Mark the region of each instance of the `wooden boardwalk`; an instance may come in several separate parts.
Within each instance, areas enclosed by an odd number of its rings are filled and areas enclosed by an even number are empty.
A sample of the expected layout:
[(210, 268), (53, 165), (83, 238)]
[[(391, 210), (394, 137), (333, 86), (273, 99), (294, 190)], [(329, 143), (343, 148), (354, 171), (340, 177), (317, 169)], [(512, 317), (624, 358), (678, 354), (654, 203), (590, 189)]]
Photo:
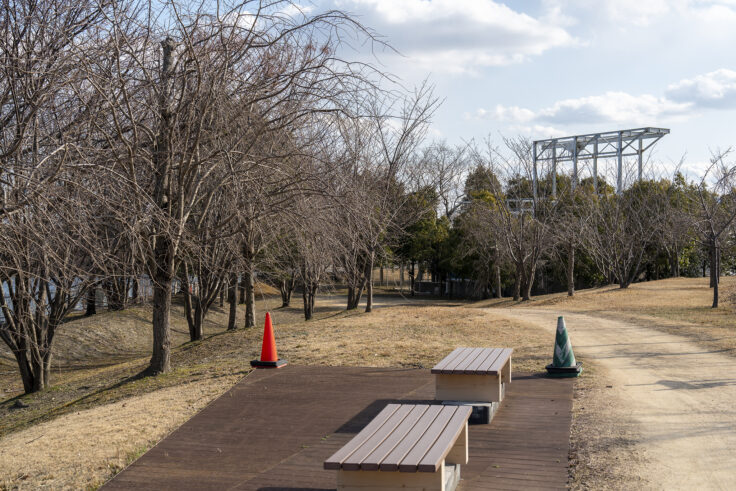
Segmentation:
[[(322, 469), (322, 462), (348, 441), (388, 403), (433, 400), (434, 382), (429, 370), (341, 367), (316, 367), (288, 366), (282, 369), (255, 371), (166, 438), (104, 486), (105, 490), (125, 489), (188, 490), (225, 489), (273, 491), (278, 490), (335, 490), (336, 472)], [(568, 452), (572, 399), (573, 379), (552, 379), (516, 374), (499, 411), (490, 425), (471, 426), (469, 433), (469, 464), (462, 467), (460, 490), (521, 489), (565, 489), (568, 477)]]

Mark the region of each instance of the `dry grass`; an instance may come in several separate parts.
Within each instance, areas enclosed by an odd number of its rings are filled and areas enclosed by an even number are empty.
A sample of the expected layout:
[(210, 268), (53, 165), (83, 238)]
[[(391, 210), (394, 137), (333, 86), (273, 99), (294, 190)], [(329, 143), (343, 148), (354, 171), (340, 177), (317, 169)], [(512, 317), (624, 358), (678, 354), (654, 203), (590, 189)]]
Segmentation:
[(579, 292), (572, 299), (563, 294), (557, 294), (538, 297), (527, 306), (580, 312), (635, 322), (673, 334), (689, 337), (707, 349), (725, 352), (736, 356), (736, 322), (733, 299), (736, 288), (736, 277), (725, 277), (721, 279), (719, 308), (712, 309), (712, 294), (708, 278), (678, 278), (635, 284), (624, 290), (611, 286)]
[(222, 393), (236, 381), (238, 377), (227, 377), (213, 381), (209, 379), (127, 398), (124, 400), (69, 414), (6, 436), (0, 444), (0, 488), (17, 489), (86, 489), (95, 488), (193, 415), (215, 397)]
[[(153, 378), (140, 376), (148, 361), (150, 341), (150, 309), (141, 307), (122, 312), (108, 313), (67, 323), (59, 333), (53, 388), (21, 399), (31, 406), (25, 409), (10, 409), (21, 389), (13, 370), (0, 374), (0, 387), (7, 392), (0, 405), (0, 489), (73, 488), (94, 488), (117, 471), (131, 458), (138, 455), (250, 371), (249, 361), (259, 355), (262, 329), (243, 329), (230, 333), (224, 332), (226, 313), (218, 309), (212, 313), (205, 329), (208, 338), (198, 343), (187, 343), (187, 331), (180, 306), (175, 308), (173, 331), (178, 347), (173, 351), (173, 372)], [(294, 308), (278, 309), (280, 298), (261, 297), (258, 322), (262, 326), (264, 309), (272, 310), (280, 356), (295, 364), (428, 367), (459, 345), (514, 346), (514, 370), (541, 371), (551, 356), (551, 340), (544, 330), (511, 322), (491, 311), (474, 309), (468, 304), (418, 300), (406, 306), (406, 298), (378, 296), (379, 307), (371, 314), (342, 311), (343, 297), (321, 298), (314, 321), (304, 322), (297, 301)], [(85, 351), (94, 357), (84, 362)]]
[(621, 404), (612, 384), (595, 363), (588, 360), (582, 374), (575, 384), (573, 406), (573, 419), (570, 442), (570, 488), (574, 490), (618, 489), (647, 489), (652, 487), (645, 480), (647, 460), (645, 455), (636, 448), (638, 434), (636, 425)]

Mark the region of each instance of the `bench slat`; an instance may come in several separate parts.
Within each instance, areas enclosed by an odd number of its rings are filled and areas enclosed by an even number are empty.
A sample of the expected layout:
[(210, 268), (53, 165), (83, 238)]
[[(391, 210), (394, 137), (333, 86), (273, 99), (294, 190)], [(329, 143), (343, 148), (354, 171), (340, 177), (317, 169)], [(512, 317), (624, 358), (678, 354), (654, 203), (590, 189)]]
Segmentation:
[(443, 430), (435, 443), (429, 450), (419, 463), (418, 468), (418, 472), (436, 472), (444, 459), (450, 451), (453, 445), (464, 428), (466, 423), (472, 412), (472, 407), (468, 406), (458, 406), (457, 410)]
[(398, 426), (396, 426), (392, 433), (381, 443), (360, 463), (360, 470), (378, 470), (385, 457), (392, 451), (417, 424), (430, 407), (429, 405), (423, 404), (414, 406), (408, 414)]
[(495, 361), (499, 359), (499, 358), (503, 353), (503, 348), (496, 348), (491, 355), (487, 357), (481, 365), (477, 367), (477, 373), (482, 374), (488, 374), (489, 370)]
[(449, 355), (444, 358), (436, 365), (432, 368), (431, 373), (440, 373), (449, 365), (454, 362), (456, 358), (464, 353), (466, 348), (459, 348), (454, 349)]
[(486, 373), (491, 374), (499, 374), (503, 367), (508, 361), (512, 354), (513, 349), (509, 348), (504, 348), (500, 356), (494, 361), (492, 365), (488, 368)]
[(401, 462), (416, 444), (418, 440), (426, 431), (440, 413), (444, 406), (436, 405), (431, 405), (414, 426), (405, 436), (383, 460), (380, 465), (380, 471), (397, 471)]
[(483, 349), (482, 353), (470, 364), (464, 368), (463, 374), (472, 374), (477, 373), (484, 364), (490, 359), (495, 359), (500, 354), (501, 350), (500, 348), (494, 348), (490, 349)]
[(325, 461), (323, 465), (325, 469), (335, 470), (340, 469), (341, 464), (365, 442), (369, 438), (387, 421), (389, 417), (396, 412), (400, 405), (396, 404), (389, 404), (354, 437), (344, 446)]
[(455, 371), (456, 367), (463, 363), (476, 352), (474, 348), (462, 348), (463, 350), (461, 356), (457, 357), (449, 364), (442, 370), (442, 373), (451, 373)]
[(384, 424), (367, 439), (350, 455), (342, 462), (341, 468), (345, 470), (361, 470), (361, 464), (380, 444), (384, 442), (401, 423), (413, 409), (414, 405), (400, 405), (396, 411), (386, 420)]
[(454, 372), (457, 372), (466, 370), (468, 366), (472, 364), (478, 357), (482, 357), (484, 353), (485, 349), (483, 348), (473, 348), (468, 356), (461, 362), (456, 365), (453, 369)]
[(444, 406), (443, 409), (410, 451), (399, 464), (399, 470), (402, 472), (416, 472), (420, 463), (423, 459), (425, 455), (435, 443), (453, 416), (461, 406), (454, 406), (452, 407)]

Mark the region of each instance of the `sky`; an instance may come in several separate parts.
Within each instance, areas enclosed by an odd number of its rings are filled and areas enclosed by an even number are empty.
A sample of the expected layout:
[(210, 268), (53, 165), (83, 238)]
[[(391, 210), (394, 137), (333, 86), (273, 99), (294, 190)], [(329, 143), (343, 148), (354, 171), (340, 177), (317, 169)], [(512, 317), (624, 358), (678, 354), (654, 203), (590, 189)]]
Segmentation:
[(663, 173), (672, 172), (682, 159), (681, 171), (697, 180), (707, 167), (711, 153), (736, 144), (736, 0), (523, 0), (504, 3), (491, 0), (317, 0), (305, 7), (313, 12), (334, 7), (351, 13), (400, 53), (378, 52), (376, 61), (386, 70), (398, 76), (406, 87), (414, 87), (427, 78), (435, 85), (435, 95), (444, 100), (430, 131), (432, 137), (456, 144), (488, 137), (500, 144), (502, 136), (522, 135), (537, 139), (641, 127), (663, 127), (672, 130), (653, 149), (650, 160)]

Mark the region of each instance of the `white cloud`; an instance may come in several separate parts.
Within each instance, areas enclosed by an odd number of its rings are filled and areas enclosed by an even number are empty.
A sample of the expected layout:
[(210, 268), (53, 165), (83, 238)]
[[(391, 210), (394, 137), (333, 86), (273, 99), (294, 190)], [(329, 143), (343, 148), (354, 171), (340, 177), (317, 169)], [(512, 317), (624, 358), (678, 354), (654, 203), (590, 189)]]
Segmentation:
[(535, 18), (492, 0), (335, 0), (338, 7), (359, 12), (360, 20), (384, 36), (389, 43), (412, 61), (435, 72), (465, 73), (474, 71), (481, 67), (505, 65), (522, 62), (533, 56), (537, 56), (552, 48), (574, 44), (576, 40), (562, 27)]
[(709, 73), (697, 76), (691, 79), (685, 79), (668, 87), (666, 91), (667, 97), (674, 101), (688, 101), (704, 107), (723, 108), (731, 108), (736, 107), (736, 71), (725, 69), (720, 69)]
[(560, 125), (610, 123), (615, 124), (652, 125), (664, 119), (670, 119), (686, 115), (690, 110), (692, 104), (687, 102), (676, 102), (648, 95), (635, 96), (622, 92), (606, 92), (606, 94), (558, 101), (551, 105), (536, 111), (515, 106), (497, 106), (493, 111), (477, 110), (474, 116), (480, 119), (491, 119), (513, 123), (531, 123)]
[(686, 102), (677, 103), (664, 98), (647, 95), (634, 96), (624, 92), (607, 92), (601, 95), (562, 100), (537, 112), (536, 119), (543, 121), (559, 124), (607, 122), (621, 124), (650, 124), (655, 121), (685, 114), (689, 112), (691, 104)]
[(720, 69), (715, 71), (682, 80), (667, 87), (664, 96), (642, 95), (634, 95), (624, 92), (609, 91), (603, 94), (557, 101), (550, 105), (536, 110), (515, 106), (498, 105), (494, 108), (489, 110), (481, 108), (470, 114), (466, 114), (466, 119), (477, 119), (494, 120), (519, 125), (566, 125), (583, 124), (590, 125), (608, 123), (621, 126), (630, 125), (657, 126), (664, 122), (681, 121), (688, 119), (702, 109), (736, 109), (736, 71), (728, 69)]

